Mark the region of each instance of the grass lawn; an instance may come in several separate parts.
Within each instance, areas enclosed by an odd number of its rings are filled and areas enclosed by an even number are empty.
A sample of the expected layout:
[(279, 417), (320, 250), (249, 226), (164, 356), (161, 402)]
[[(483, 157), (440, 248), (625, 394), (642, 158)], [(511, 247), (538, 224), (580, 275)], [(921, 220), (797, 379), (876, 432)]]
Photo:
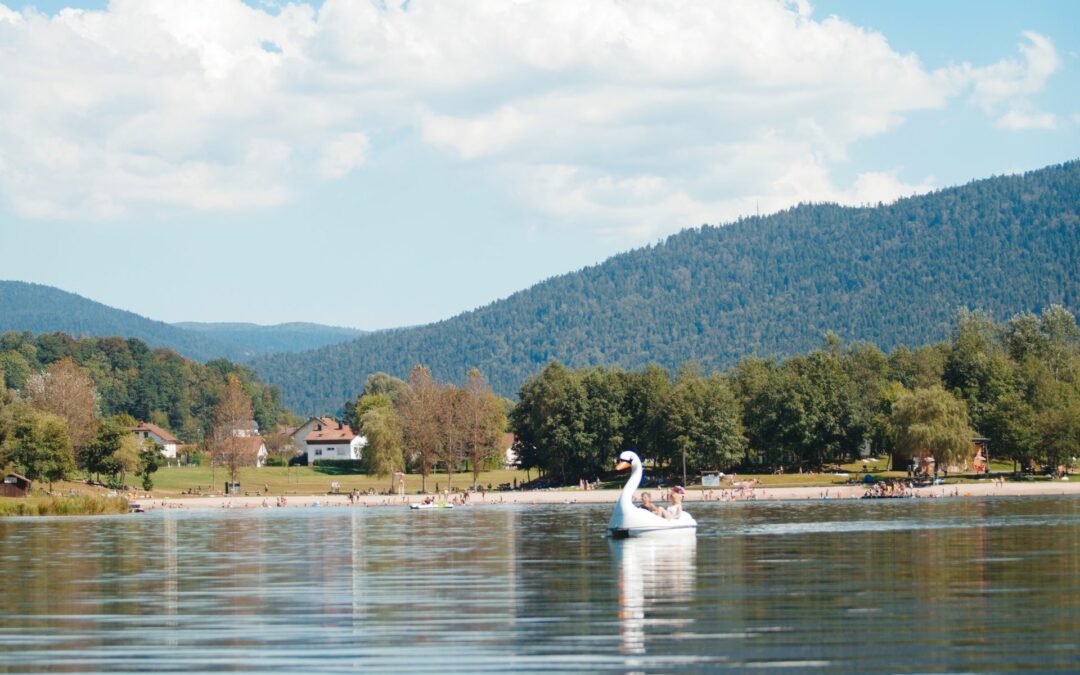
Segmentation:
[[(390, 489), (390, 478), (378, 478), (364, 474), (346, 473), (331, 467), (262, 467), (264, 468), (241, 468), (239, 476), (241, 494), (262, 494), (267, 486), (271, 495), (325, 494), (331, 491), (331, 483), (337, 481), (343, 494), (355, 489), (383, 493)], [(179, 497), (188, 494), (222, 494), (228, 471), (220, 467), (214, 470), (207, 466), (163, 467), (152, 475), (155, 496)], [(846, 472), (847, 476), (837, 473), (738, 474), (735, 480), (741, 481), (757, 479), (761, 487), (825, 487), (846, 484), (859, 480), (864, 475), (862, 461), (835, 466), (835, 471)], [(481, 472), (479, 484), (497, 489), (502, 484), (523, 483), (537, 474), (511, 470)], [(53, 494), (102, 494), (108, 490), (90, 487), (79, 481), (62, 481), (54, 485)], [(867, 468), (878, 478), (905, 478), (905, 471), (888, 471), (888, 457), (868, 462)], [(445, 489), (447, 482), (446, 473), (429, 475), (426, 486), (428, 492)], [(404, 476), (406, 494), (417, 494), (421, 489), (421, 477), (415, 473)], [(473, 484), (470, 472), (453, 474), (452, 486), (460, 489)], [(991, 463), (991, 472), (1009, 474), (1012, 470), (1012, 463)], [(624, 474), (602, 484), (603, 488), (620, 489), (626, 479)], [(948, 478), (950, 484), (980, 480), (972, 476), (954, 476)], [(141, 494), (141, 480), (136, 476), (128, 476), (127, 484)], [(45, 490), (44, 483), (35, 483), (35, 490)], [(722, 488), (730, 488), (731, 482), (729, 478), (722, 483)], [(691, 489), (699, 489), (701, 485), (693, 484)], [(694, 484), (698, 477), (694, 476), (690, 482)], [(576, 485), (567, 488), (575, 491)], [(1044, 477), (1032, 477), (1037, 481)]]
[[(391, 477), (378, 478), (364, 474), (343, 473), (333, 468), (295, 467), (240, 468), (239, 479), (241, 493), (260, 494), (268, 487), (271, 495), (292, 494), (322, 494), (331, 492), (331, 483), (337, 481), (340, 485), (340, 492), (347, 493), (355, 489), (364, 492), (371, 489), (382, 494), (391, 488)], [(183, 496), (187, 491), (218, 494), (223, 492), (228, 475), (227, 470), (219, 467), (215, 470), (205, 466), (163, 467), (152, 475), (155, 496)], [(486, 487), (489, 483), (495, 488), (504, 483), (513, 484), (515, 478), (519, 484), (527, 480), (526, 471), (499, 470), (481, 472), (479, 482)], [(437, 486), (441, 490), (447, 487), (447, 477), (445, 473), (429, 475), (426, 486), (428, 491), (433, 492)], [(405, 477), (405, 490), (407, 494), (416, 494), (421, 488), (421, 475), (408, 473)], [(451, 483), (454, 488), (463, 488), (472, 484), (472, 472), (454, 474)], [(128, 484), (141, 491), (141, 480), (136, 477), (129, 477)]]

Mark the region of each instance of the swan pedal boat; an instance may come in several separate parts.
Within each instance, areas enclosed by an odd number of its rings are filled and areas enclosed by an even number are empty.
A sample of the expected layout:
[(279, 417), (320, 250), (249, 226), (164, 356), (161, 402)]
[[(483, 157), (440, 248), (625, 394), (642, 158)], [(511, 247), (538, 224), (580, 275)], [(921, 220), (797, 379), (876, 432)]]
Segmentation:
[(608, 530), (612, 539), (618, 539), (678, 531), (690, 533), (696, 531), (697, 524), (695, 519), (684, 510), (680, 510), (679, 518), (664, 518), (646, 509), (633, 505), (633, 496), (640, 484), (643, 474), (643, 465), (638, 455), (630, 450), (620, 454), (616, 470), (632, 469), (631, 475), (621, 492), (608, 525)]

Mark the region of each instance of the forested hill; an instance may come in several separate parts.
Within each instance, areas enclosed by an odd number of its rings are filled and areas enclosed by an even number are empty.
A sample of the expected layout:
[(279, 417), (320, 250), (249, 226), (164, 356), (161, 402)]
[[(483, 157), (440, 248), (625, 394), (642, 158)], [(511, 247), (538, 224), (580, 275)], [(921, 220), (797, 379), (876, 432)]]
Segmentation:
[(219, 358), (241, 361), (260, 354), (304, 351), (351, 340), (365, 333), (361, 330), (308, 323), (287, 323), (267, 326), (245, 323), (182, 323), (170, 324), (153, 320), (131, 312), (117, 309), (72, 293), (49, 286), (18, 281), (0, 281), (0, 333), (12, 331), (36, 334), (57, 333), (79, 336), (138, 338), (154, 348), (169, 348), (186, 357), (204, 362)]
[(247, 356), (284, 352), (297, 352), (315, 349), (329, 345), (349, 341), (366, 333), (358, 329), (297, 322), (265, 326), (251, 323), (216, 323), (180, 322), (173, 325), (186, 330), (202, 333), (220, 342), (226, 343), (241, 351)]
[(479, 366), (499, 393), (511, 396), (523, 380), (553, 358), (571, 366), (609, 365), (636, 368), (651, 361), (673, 368), (692, 358), (707, 370), (725, 368), (744, 355), (788, 355), (820, 346), (824, 332), (834, 330), (842, 339), (871, 341), (886, 349), (900, 344), (917, 345), (942, 338), (959, 307), (982, 309), (999, 319), (1057, 302), (1076, 313), (1080, 305), (1080, 164), (1076, 161), (1020, 175), (996, 177), (874, 208), (853, 208), (830, 205), (801, 206), (771, 216), (747, 218), (725, 226), (686, 230), (659, 244), (618, 255), (596, 266), (549, 280), (490, 305), (435, 324), (368, 335), (352, 342), (305, 353), (256, 359), (252, 364), (265, 380), (281, 386), (285, 402), (301, 414), (332, 410), (359, 391), (367, 374), (382, 370), (401, 377), (416, 363), (428, 364), (436, 377), (460, 381), (469, 367)]
[(186, 330), (130, 312), (117, 309), (72, 293), (49, 286), (18, 281), (0, 281), (0, 332), (61, 333), (76, 336), (118, 336), (138, 338), (152, 347), (167, 347), (188, 358), (204, 361), (222, 357), (236, 360), (243, 356), (242, 350), (199, 333)]

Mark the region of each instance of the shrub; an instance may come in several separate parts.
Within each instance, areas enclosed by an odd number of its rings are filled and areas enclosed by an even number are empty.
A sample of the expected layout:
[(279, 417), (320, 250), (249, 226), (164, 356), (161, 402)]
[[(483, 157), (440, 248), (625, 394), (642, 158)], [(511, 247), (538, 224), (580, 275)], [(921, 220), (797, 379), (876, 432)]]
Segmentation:
[(364, 473), (364, 464), (363, 460), (350, 460), (337, 459), (333, 460), (315, 460), (314, 466), (316, 472), (328, 474), (360, 474)]

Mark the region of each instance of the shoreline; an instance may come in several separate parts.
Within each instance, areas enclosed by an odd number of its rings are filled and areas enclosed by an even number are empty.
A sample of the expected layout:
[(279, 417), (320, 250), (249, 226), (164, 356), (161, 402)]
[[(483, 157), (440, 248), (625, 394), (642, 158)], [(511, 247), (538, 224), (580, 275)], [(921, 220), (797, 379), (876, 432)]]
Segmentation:
[[(731, 488), (700, 490), (688, 490), (684, 498), (684, 504), (705, 502), (776, 501), (797, 501), (835, 499), (860, 499), (867, 490), (863, 485), (837, 485), (824, 487), (759, 487), (743, 490)], [(1080, 481), (1056, 481), (998, 484), (991, 481), (976, 483), (962, 483), (914, 488), (910, 491), (914, 498), (1056, 495), (1080, 495)], [(504, 504), (544, 504), (615, 503), (621, 490), (541, 490), (537, 491), (522, 491), (471, 493), (467, 505), (471, 507)], [(133, 496), (128, 500), (147, 511), (164, 509), (279, 508), (277, 495), (262, 496), (214, 496), (141, 499)], [(320, 506), (399, 507), (422, 502), (425, 495), (410, 494), (403, 497), (383, 495), (359, 495), (352, 504), (348, 494), (314, 494), (310, 495), (286, 495), (284, 508)], [(664, 491), (657, 489), (638, 489), (635, 494), (637, 500), (644, 491), (659, 496)]]

